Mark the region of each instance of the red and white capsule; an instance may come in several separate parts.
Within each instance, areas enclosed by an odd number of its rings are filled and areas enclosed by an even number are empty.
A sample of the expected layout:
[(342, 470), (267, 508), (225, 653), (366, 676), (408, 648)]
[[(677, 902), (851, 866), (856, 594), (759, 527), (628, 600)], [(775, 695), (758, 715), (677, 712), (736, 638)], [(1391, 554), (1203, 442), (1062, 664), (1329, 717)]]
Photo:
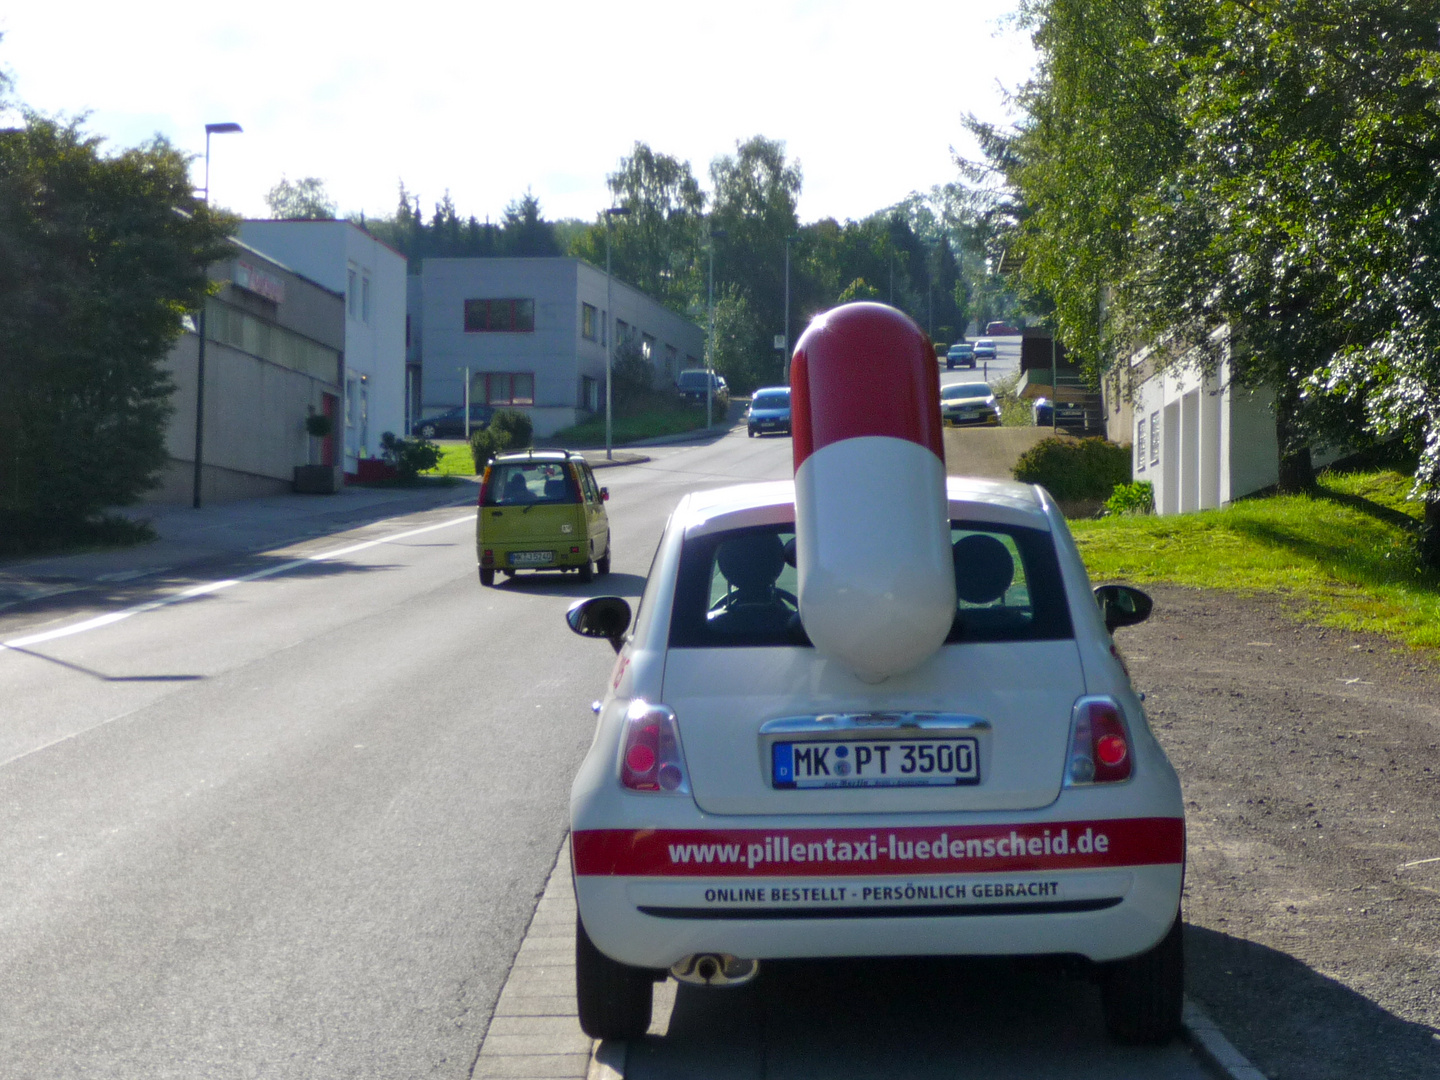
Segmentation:
[(915, 669), (938, 650), (951, 628), (956, 604), (937, 375), (933, 348), (924, 332), (904, 313), (882, 304), (854, 302), (816, 317), (798, 342), (791, 366), (793, 445), (796, 487), (797, 559), (800, 619), (818, 650), (839, 660), (868, 682)]

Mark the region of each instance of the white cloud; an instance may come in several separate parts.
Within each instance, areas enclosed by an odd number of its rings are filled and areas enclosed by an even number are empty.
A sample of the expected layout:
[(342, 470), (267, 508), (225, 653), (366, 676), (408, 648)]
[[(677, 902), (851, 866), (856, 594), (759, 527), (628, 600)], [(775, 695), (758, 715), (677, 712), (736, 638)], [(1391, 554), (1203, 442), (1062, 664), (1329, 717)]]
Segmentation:
[(956, 176), (948, 148), (968, 145), (959, 119), (966, 111), (1000, 119), (1003, 86), (1014, 89), (1033, 63), (1027, 38), (999, 25), (1013, 5), (1005, 0), (860, 2), (856, 0), (735, 0), (722, 6), (629, 0), (510, 3), (319, 4), (309, 0), (249, 7), (140, 0), (127, 5), (54, 1), (17, 7), (0, 17), (0, 62), (15, 76), (17, 97), (42, 111), (90, 112), (89, 129), (128, 146), (159, 132), (190, 152), (203, 153), (205, 122), (238, 121), (246, 132), (213, 139), (211, 163), (214, 199), (245, 214), (265, 214), (263, 195), (280, 176), (320, 176), (345, 210), (390, 214), (400, 177), (430, 207), (447, 186), (462, 213), (497, 217), (506, 203), (532, 188), (548, 216), (591, 218), (609, 199), (603, 180), (637, 140), (689, 161), (705, 185), (710, 161), (755, 133), (784, 140), (804, 171), (801, 218), (861, 216)]

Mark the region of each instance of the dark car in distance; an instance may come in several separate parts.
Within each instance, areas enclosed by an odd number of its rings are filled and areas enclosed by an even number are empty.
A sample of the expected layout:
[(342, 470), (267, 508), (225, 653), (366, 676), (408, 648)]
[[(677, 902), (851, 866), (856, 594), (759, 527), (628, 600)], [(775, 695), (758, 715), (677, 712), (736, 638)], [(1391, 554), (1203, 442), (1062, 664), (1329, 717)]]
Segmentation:
[[(428, 438), (465, 438), (466, 434), (464, 421), (465, 413), (464, 406), (458, 406), (439, 414), (417, 421), (412, 426), (413, 434)], [(471, 403), (470, 408), (470, 427), (471, 431), (488, 425), (494, 414), (493, 406)]]

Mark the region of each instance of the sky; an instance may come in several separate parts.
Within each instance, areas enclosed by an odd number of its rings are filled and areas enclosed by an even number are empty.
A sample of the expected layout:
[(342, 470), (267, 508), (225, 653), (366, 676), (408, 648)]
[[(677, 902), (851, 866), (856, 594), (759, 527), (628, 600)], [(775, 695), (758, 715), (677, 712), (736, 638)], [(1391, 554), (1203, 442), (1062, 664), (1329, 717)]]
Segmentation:
[(213, 136), (209, 158), (213, 201), (246, 216), (268, 216), (264, 195), (280, 178), (320, 177), (344, 214), (392, 215), (401, 180), (429, 214), (447, 188), (460, 214), (495, 220), (528, 189), (539, 199), (544, 217), (592, 219), (611, 200), (605, 181), (638, 141), (689, 163), (703, 188), (709, 189), (709, 163), (756, 133), (782, 141), (803, 172), (800, 220), (860, 218), (957, 177), (952, 151), (978, 156), (960, 121), (967, 112), (995, 121), (1013, 119), (1004, 101), (1029, 75), (1034, 58), (1027, 35), (1012, 21), (1016, 0), (731, 0), (720, 3), (555, 0), (328, 4), (302, 0), (248, 7), (163, 0), (47, 0), (0, 7), (0, 68), (12, 78), (14, 98), (46, 114), (88, 115), (84, 126), (117, 150), (160, 134), (198, 158), (192, 175), (203, 185), (206, 123), (237, 122), (244, 133)]

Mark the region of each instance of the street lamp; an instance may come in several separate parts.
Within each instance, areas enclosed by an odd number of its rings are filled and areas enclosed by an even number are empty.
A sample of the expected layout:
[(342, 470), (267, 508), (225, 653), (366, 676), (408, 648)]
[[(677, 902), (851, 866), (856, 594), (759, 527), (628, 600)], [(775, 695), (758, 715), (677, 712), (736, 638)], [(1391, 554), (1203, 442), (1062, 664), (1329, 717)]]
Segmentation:
[(613, 207), (605, 209), (606, 229), (606, 257), (607, 301), (605, 319), (605, 324), (602, 328), (606, 343), (606, 459), (612, 459), (612, 412), (613, 406), (612, 381), (614, 339), (613, 282), (611, 270), (611, 239), (612, 219), (617, 216), (628, 216), (632, 211), (627, 207)]
[[(194, 509), (201, 508), (202, 467), (203, 463), (203, 421), (206, 326), (207, 299), (202, 300), (198, 323), (195, 441), (192, 503)], [(206, 137), (204, 201), (208, 209), (210, 183), (210, 141), (213, 134), (242, 133), (241, 125), (233, 122), (205, 124)]]
[(728, 235), (725, 229), (715, 229), (710, 231), (708, 287), (708, 310), (709, 314), (708, 345), (706, 360), (707, 382), (706, 386), (707, 428), (713, 425), (713, 368), (715, 345), (715, 317), (713, 287), (714, 279), (714, 241), (719, 238), (724, 238)]
[(786, 367), (789, 359), (790, 299), (790, 244), (799, 239), (798, 235), (793, 234), (785, 236), (785, 286), (784, 309), (784, 347), (781, 361), (782, 365), (781, 378), (788, 382)]

